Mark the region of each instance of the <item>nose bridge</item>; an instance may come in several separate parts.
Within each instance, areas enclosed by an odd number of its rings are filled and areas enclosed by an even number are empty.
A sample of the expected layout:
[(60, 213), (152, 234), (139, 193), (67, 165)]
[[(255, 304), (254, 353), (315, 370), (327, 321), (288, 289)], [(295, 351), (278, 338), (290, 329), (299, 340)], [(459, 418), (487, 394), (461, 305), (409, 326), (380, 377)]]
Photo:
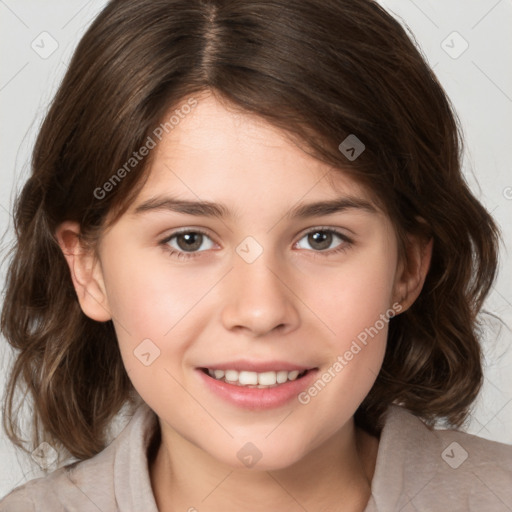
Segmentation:
[(244, 328), (250, 331), (255, 335), (261, 335), (271, 331), (277, 327), (287, 331), (296, 328), (299, 322), (299, 314), (292, 294), (284, 281), (285, 276), (281, 274), (282, 267), (275, 257), (274, 251), (270, 248), (265, 248), (252, 237), (248, 237), (237, 246), (233, 259), (233, 268), (230, 273), (227, 292), (222, 313), (223, 323), (227, 329)]

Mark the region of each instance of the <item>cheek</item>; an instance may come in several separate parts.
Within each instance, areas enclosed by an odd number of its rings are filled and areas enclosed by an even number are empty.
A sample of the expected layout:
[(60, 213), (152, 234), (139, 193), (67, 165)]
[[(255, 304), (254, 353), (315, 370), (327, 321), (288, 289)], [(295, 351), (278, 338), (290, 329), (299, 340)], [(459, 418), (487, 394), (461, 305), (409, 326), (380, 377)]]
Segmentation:
[(121, 253), (117, 252), (111, 259), (106, 258), (104, 265), (105, 284), (107, 291), (110, 310), (119, 324), (134, 336), (161, 339), (181, 321), (198, 303), (215, 281), (215, 276), (199, 272), (186, 271), (178, 265), (169, 263), (163, 250), (148, 250), (127, 246)]
[(121, 252), (108, 252), (103, 260), (103, 268), (110, 310), (113, 316), (116, 333), (125, 368), (136, 389), (145, 399), (154, 395), (155, 389), (159, 392), (174, 386), (171, 374), (181, 380), (181, 366), (190, 345), (200, 334), (205, 322), (198, 321), (198, 314), (205, 314), (203, 298), (219, 279), (212, 272), (186, 271), (179, 266), (169, 264), (163, 251), (155, 251), (151, 254), (136, 247), (129, 247)]
[(387, 255), (377, 248), (372, 251), (361, 251), (350, 256), (346, 261), (336, 267), (318, 267), (313, 278), (307, 279), (307, 289), (305, 293), (309, 301), (308, 305), (324, 322), (330, 328), (332, 341), (340, 350), (361, 332), (372, 326), (391, 308), (396, 261), (392, 249)]
[[(308, 300), (308, 305), (329, 329), (324, 329), (326, 363), (319, 376), (319, 380), (303, 397), (303, 404), (311, 402), (311, 406), (320, 414), (331, 418), (333, 425), (346, 420), (344, 414), (348, 411), (355, 411), (370, 390), (380, 370), (386, 349), (389, 321), (396, 313), (392, 306), (392, 295), (396, 264), (396, 254), (391, 246), (386, 248), (385, 242), (376, 245), (375, 249), (355, 252), (338, 266), (318, 268), (314, 279), (307, 279), (307, 290), (303, 291)], [(332, 401), (314, 398), (319, 395), (332, 397)], [(339, 406), (332, 408), (333, 402)]]

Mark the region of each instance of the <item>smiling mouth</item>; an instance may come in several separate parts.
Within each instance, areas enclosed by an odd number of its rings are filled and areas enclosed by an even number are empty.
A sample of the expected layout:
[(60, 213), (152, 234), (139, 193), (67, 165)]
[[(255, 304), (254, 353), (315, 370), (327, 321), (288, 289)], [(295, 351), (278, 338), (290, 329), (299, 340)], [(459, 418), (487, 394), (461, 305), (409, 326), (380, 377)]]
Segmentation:
[(202, 368), (200, 370), (207, 375), (216, 380), (237, 386), (251, 388), (274, 388), (286, 383), (301, 379), (309, 372), (315, 369), (301, 371), (295, 370), (291, 371), (283, 370), (259, 372), (230, 370), (230, 369), (225, 370)]

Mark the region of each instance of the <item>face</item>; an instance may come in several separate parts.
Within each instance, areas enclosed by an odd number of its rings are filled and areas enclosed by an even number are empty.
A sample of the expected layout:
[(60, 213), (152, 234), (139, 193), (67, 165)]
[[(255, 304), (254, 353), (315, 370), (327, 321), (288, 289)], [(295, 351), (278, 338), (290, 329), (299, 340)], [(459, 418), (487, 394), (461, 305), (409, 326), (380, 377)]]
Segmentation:
[(389, 319), (402, 308), (397, 303), (406, 288), (398, 260), (396, 235), (388, 217), (373, 204), (368, 193), (342, 171), (329, 168), (304, 153), (277, 130), (258, 118), (229, 110), (207, 95), (157, 145), (148, 181), (127, 212), (103, 235), (98, 247), (99, 262), (94, 272), (95, 291), (80, 296), (85, 313), (97, 319), (107, 310), (113, 319), (124, 364), (135, 389), (160, 418), (163, 430), (230, 466), (243, 467), (245, 456), (261, 457), (257, 467), (270, 469), (283, 468), (299, 460), (346, 427), (375, 380), (383, 361)]

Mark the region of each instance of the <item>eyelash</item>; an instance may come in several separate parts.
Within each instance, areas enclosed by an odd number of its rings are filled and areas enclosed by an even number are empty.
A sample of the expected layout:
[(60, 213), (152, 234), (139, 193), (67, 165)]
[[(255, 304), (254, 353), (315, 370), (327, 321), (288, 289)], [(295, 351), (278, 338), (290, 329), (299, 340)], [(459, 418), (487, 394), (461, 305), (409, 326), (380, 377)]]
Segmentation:
[[(341, 239), (343, 243), (335, 249), (317, 251), (311, 250), (313, 257), (321, 257), (330, 256), (347, 251), (349, 247), (353, 244), (353, 241), (343, 233), (332, 228), (317, 227), (302, 234), (300, 240), (312, 233), (321, 232), (334, 234)], [(211, 239), (211, 237), (204, 231), (200, 229), (184, 229), (186, 230), (176, 231), (171, 234), (158, 243), (168, 252), (169, 257), (175, 257), (182, 260), (186, 260), (194, 258), (200, 255), (203, 251), (189, 252), (179, 251), (169, 246), (168, 243), (178, 235), (191, 233), (200, 234)]]

